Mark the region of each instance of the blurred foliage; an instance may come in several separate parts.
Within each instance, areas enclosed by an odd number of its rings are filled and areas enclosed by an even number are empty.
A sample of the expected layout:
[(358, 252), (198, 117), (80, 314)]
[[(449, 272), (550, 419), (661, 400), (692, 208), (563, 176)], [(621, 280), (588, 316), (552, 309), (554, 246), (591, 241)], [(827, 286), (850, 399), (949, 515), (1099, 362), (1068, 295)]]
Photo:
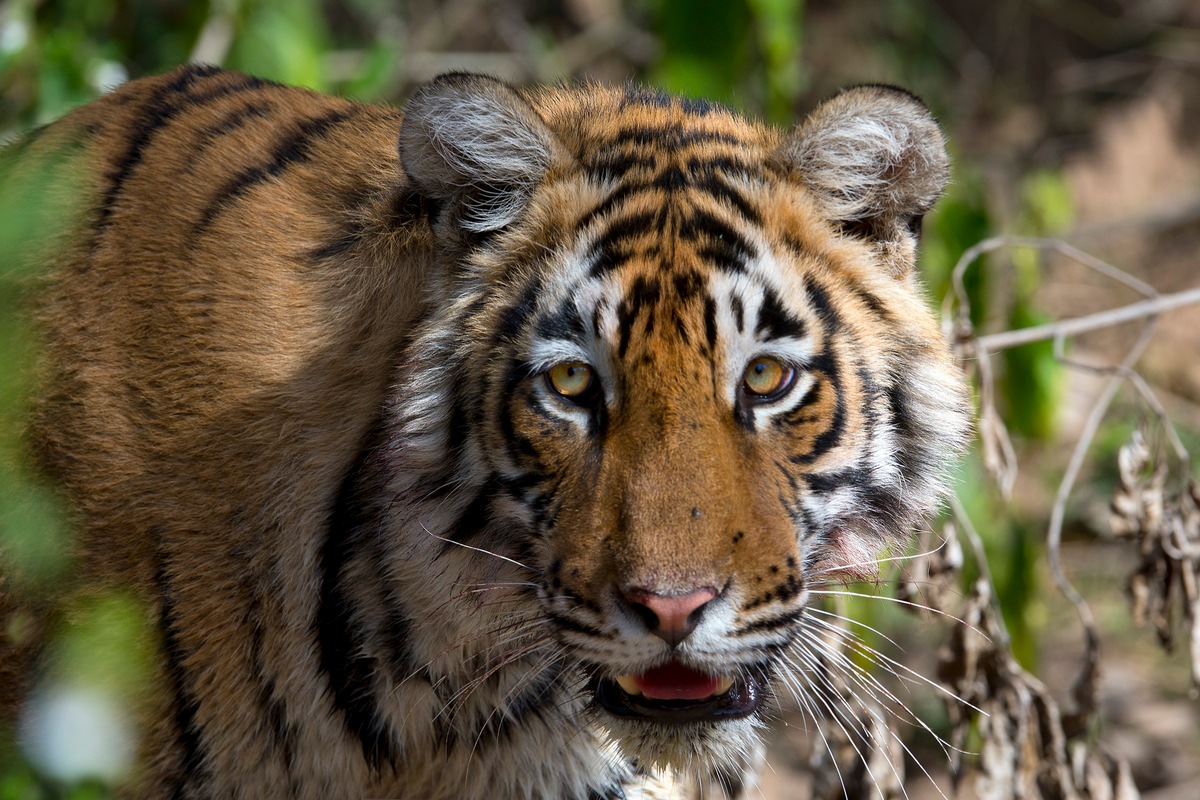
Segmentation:
[[(1054, 356), (1054, 342), (1046, 341), (1007, 350), (1003, 353), (1006, 379), (1002, 387), (1006, 422), (1013, 433), (1034, 439), (1049, 440), (1055, 432), (1065, 387), (1063, 369)], [(1032, 237), (1053, 237), (1067, 232), (1074, 220), (1073, 203), (1069, 188), (1059, 173), (1040, 171), (1027, 176), (1020, 186), (1020, 214), (1014, 225), (1014, 233)], [(1015, 329), (1051, 322), (1052, 318), (1036, 306), (1044, 272), (1043, 253), (1023, 247), (1012, 254), (1015, 276), (1008, 328)]]
[[(1170, 47), (1174, 29), (1147, 14), (1113, 18), (1079, 3), (924, 0), (836, 3), (831, 0), (522, 0), (518, 2), (407, 0), (0, 0), (0, 139), (7, 140), (55, 118), (121, 81), (198, 59), (330, 93), (399, 102), (413, 85), (447, 68), (478, 69), (519, 81), (550, 81), (579, 76), (618, 82), (632, 76), (684, 94), (720, 100), (779, 124), (789, 123), (821, 96), (844, 83), (883, 82), (905, 85), (924, 97), (949, 129), (957, 167), (949, 193), (924, 224), (923, 266), (934, 297), (944, 293), (953, 264), (965, 249), (998, 230), (1034, 235), (1058, 235), (1073, 223), (1072, 199), (1056, 162), (1031, 145), (1031, 136), (1075, 136), (1088, 121), (1086, 109), (1123, 89), (1122, 76), (1056, 97), (1048, 73), (1075, 59)], [(53, 492), (31, 474), (23, 454), (22, 429), (36, 366), (26, 311), (38, 281), (36, 249), (53, 236), (62, 196), (15, 191), (0, 161), (0, 336), (0, 558), (23, 592), (39, 594), (70, 569), (66, 520)], [(150, 671), (149, 632), (135, 599), (120, 594), (75, 598), (46, 659), (47, 671), (59, 684), (97, 686), (136, 706), (136, 689)], [(974, 458), (964, 466), (962, 500), (978, 522), (1020, 661), (1034, 664), (1042, 531), (1008, 521)], [(1053, 437), (1064, 383), (1047, 342), (1005, 352), (1000, 386), (1004, 411), (1015, 434), (1030, 442)], [(1043, 270), (1034, 251), (990, 257), (966, 275), (976, 323), (982, 323), (994, 297), (1005, 296), (1005, 324), (1016, 327), (1046, 320), (1038, 305)], [(97, 782), (57, 783), (21, 759), (10, 736), (0, 729), (0, 800), (49, 797), (88, 798), (108, 796)], [(1035, 102), (1048, 109), (1035, 131), (1000, 136), (1007, 114)], [(891, 604), (851, 601), (855, 618), (891, 624)], [(1009, 176), (1012, 192), (997, 192), (996, 172)], [(54, 175), (21, 179), (52, 186)]]

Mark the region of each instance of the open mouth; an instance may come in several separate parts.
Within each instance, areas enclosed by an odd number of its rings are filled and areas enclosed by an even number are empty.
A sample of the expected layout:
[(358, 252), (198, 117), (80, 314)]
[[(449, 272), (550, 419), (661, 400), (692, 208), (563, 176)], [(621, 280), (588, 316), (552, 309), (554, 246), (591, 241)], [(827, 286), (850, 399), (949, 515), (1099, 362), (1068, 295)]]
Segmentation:
[(614, 679), (600, 678), (595, 683), (596, 702), (607, 711), (617, 717), (646, 720), (663, 723), (712, 722), (747, 717), (758, 707), (761, 687), (751, 678), (714, 676), (673, 661), (637, 675), (621, 675)]

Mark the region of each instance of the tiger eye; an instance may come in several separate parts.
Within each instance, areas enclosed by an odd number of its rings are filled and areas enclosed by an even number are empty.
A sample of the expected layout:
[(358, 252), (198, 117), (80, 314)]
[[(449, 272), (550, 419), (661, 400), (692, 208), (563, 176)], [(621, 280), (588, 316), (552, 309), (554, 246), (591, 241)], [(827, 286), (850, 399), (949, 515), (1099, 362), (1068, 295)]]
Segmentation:
[(746, 391), (753, 396), (760, 398), (766, 398), (781, 392), (790, 382), (794, 371), (773, 357), (760, 357), (752, 360), (747, 367), (743, 375), (743, 384)]
[(591, 387), (594, 379), (593, 370), (589, 365), (581, 362), (564, 362), (551, 367), (547, 373), (547, 379), (552, 389), (560, 395), (567, 398), (578, 398), (585, 394)]

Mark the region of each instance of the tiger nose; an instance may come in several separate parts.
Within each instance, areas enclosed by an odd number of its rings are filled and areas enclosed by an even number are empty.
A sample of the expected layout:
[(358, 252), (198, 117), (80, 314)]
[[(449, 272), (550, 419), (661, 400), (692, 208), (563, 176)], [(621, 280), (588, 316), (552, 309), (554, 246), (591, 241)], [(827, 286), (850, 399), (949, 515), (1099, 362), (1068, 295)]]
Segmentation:
[(625, 599), (644, 621), (650, 632), (667, 642), (671, 647), (675, 647), (694, 631), (700, 620), (703, 609), (718, 594), (712, 587), (705, 587), (683, 594), (662, 594), (644, 589), (631, 589), (623, 592)]

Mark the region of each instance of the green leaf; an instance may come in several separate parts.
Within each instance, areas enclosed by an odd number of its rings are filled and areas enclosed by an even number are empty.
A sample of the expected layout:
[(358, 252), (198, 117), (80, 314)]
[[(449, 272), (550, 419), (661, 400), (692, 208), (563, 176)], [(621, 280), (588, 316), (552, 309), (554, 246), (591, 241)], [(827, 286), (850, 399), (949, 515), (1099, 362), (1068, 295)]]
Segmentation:
[(261, 0), (248, 4), (228, 59), (228, 66), (262, 77), (285, 83), (303, 86), (319, 91), (329, 90), (323, 67), (323, 54), (328, 48), (326, 32), (319, 5), (311, 0), (295, 0), (289, 3), (278, 0)]

